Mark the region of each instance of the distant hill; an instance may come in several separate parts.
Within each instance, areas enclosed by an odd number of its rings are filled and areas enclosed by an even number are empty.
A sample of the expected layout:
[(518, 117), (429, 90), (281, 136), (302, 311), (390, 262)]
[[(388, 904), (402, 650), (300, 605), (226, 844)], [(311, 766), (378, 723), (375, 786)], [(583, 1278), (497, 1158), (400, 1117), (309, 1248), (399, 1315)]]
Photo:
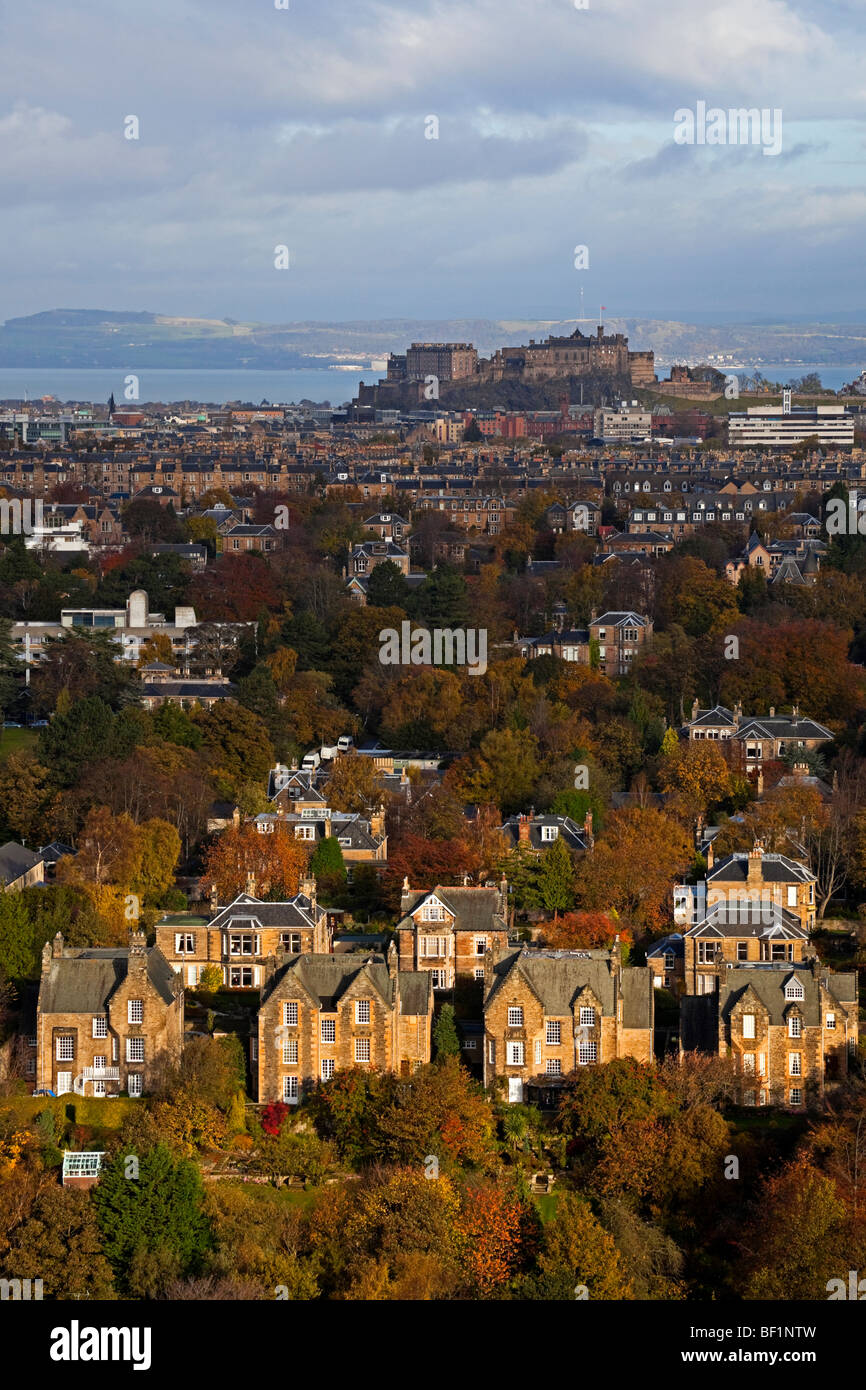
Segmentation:
[[(390, 319), (335, 322), (302, 321), (280, 324), (240, 323), (232, 319), (170, 316), (141, 311), (55, 309), (7, 320), (0, 330), (0, 367), (108, 368), (133, 371), (139, 368), (241, 368), (280, 369), (360, 362), (374, 381), (381, 373), (367, 365), (416, 341), (472, 341), (484, 356), (500, 346), (515, 346), (552, 333), (570, 333), (578, 326), (576, 320), (451, 319), (441, 320)], [(798, 362), (836, 367), (866, 361), (866, 325), (813, 323), (699, 325), (659, 319), (613, 317), (605, 320), (605, 329), (626, 333), (633, 350), (653, 349), (661, 365), (676, 361), (701, 362), (719, 353), (747, 365), (787, 362), (795, 376)], [(583, 322), (583, 331), (593, 332), (593, 325)]]

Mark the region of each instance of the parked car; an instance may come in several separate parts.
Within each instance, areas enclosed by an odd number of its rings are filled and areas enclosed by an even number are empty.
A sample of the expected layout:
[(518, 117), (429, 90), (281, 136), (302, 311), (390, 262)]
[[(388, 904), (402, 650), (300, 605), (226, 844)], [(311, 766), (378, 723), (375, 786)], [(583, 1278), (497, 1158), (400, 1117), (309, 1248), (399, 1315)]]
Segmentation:
[(5, 728), (19, 728), (23, 727), (20, 723), (13, 721), (4, 721), (3, 726)]

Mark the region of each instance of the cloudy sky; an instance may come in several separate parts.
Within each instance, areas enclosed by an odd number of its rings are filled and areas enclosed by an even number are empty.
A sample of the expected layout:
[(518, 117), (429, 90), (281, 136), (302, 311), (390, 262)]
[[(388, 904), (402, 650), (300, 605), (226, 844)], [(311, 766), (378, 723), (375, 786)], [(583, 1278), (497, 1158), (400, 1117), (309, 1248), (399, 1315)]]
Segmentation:
[[(565, 317), (577, 314), (581, 286), (589, 318), (602, 301), (613, 315), (711, 319), (862, 316), (866, 201), (866, 4), (861, 0), (592, 0), (582, 10), (571, 0), (292, 0), (284, 11), (271, 0), (83, 0), (46, 4), (4, 0), (0, 7), (0, 319), (54, 307), (92, 307), (273, 321), (400, 317)], [(674, 112), (708, 106), (781, 109), (782, 152), (768, 157), (759, 146), (675, 144)], [(290, 270), (274, 269), (274, 247), (289, 246)], [(574, 268), (574, 246), (589, 247), (589, 269)], [(139, 140), (123, 137), (129, 115), (139, 118)]]

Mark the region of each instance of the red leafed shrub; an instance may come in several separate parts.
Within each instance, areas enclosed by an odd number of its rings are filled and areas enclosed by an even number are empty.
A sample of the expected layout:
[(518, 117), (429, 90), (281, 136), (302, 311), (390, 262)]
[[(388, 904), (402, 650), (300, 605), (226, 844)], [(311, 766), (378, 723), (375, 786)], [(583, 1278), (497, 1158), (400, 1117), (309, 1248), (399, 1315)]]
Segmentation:
[(278, 1136), (284, 1121), (289, 1112), (289, 1106), (281, 1102), (272, 1102), (265, 1107), (261, 1113), (261, 1125), (265, 1133), (273, 1137)]

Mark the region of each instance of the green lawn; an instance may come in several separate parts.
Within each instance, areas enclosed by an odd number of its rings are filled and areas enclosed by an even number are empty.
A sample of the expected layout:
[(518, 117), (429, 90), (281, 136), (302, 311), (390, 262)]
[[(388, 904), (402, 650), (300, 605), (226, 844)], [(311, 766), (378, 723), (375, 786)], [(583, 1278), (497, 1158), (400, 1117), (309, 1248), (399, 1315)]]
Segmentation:
[(534, 1197), (534, 1201), (538, 1207), (542, 1222), (546, 1224), (555, 1218), (558, 1196), (557, 1192), (546, 1194), (541, 1194)]
[(23, 751), (34, 748), (39, 735), (39, 730), (21, 728), (17, 729), (0, 729), (0, 763), (4, 762), (12, 752)]
[(62, 1097), (38, 1096), (7, 1097), (0, 1101), (0, 1115), (11, 1115), (13, 1122), (28, 1126), (34, 1123), (37, 1115), (44, 1110), (53, 1110), (62, 1124), (73, 1117), (70, 1113), (74, 1109), (74, 1123), (97, 1128), (114, 1129), (120, 1128), (125, 1120), (142, 1102), (125, 1097), (110, 1100), (66, 1094)]

